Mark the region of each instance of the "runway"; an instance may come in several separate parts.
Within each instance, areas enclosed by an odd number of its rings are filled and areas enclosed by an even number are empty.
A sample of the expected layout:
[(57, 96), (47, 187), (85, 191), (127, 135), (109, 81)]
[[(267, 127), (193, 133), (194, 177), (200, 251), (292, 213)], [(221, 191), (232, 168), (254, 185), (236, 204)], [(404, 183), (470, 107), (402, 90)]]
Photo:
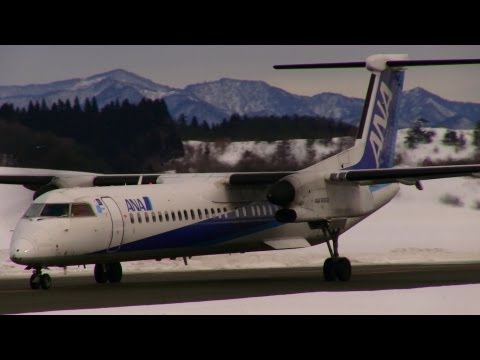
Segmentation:
[(314, 292), (347, 292), (375, 290), (404, 289), (449, 285), (480, 284), (480, 262), (460, 264), (357, 265), (353, 265), (353, 273), (351, 281), (346, 283), (339, 282), (329, 283), (324, 282), (321, 267), (258, 269), (199, 271), (187, 271), (163, 273), (125, 273), (121, 283), (113, 284), (96, 284), (92, 274), (86, 271), (85, 276), (54, 276), (51, 290), (30, 290), (28, 280), (31, 273), (25, 272), (25, 278), (0, 279), (0, 314), (10, 314), (59, 310), (146, 305), (233, 299), (274, 295), (281, 295)]

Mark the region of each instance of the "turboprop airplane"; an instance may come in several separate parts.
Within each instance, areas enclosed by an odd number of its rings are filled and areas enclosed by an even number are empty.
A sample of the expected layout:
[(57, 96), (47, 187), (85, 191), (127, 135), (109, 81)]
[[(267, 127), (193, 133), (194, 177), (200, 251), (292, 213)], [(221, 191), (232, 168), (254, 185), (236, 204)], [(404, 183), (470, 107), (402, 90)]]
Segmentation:
[(26, 265), (27, 270), (34, 269), (29, 282), (32, 289), (50, 289), (51, 277), (42, 271), (48, 267), (94, 264), (94, 278), (99, 283), (122, 281), (122, 261), (183, 257), (185, 261), (190, 256), (301, 248), (327, 243), (330, 254), (322, 266), (325, 281), (349, 281), (352, 271), (350, 261), (339, 254), (339, 236), (388, 203), (398, 192), (399, 184), (413, 185), (422, 190), (421, 180), (461, 176), (475, 176), (480, 174), (480, 165), (409, 168), (393, 169), (397, 124), (395, 113), (402, 90), (405, 66), (479, 64), (480, 59), (411, 61), (404, 55), (371, 55), (366, 62), (277, 66), (277, 69), (366, 67), (371, 75), (357, 137), (353, 147), (300, 171), (288, 172), (192, 174), (132, 174), (128, 175), (80, 174), (44, 170), (33, 175), (30, 169), (15, 169), (16, 173), (0, 176), (0, 183), (21, 184), (35, 191), (33, 202), (17, 225), (11, 239), (10, 258), (14, 263)]

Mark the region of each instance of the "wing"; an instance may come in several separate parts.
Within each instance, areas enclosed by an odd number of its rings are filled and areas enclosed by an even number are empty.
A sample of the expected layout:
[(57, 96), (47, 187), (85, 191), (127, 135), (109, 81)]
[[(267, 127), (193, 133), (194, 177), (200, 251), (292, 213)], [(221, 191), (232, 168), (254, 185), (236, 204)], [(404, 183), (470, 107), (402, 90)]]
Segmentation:
[(396, 182), (408, 185), (413, 185), (422, 180), (469, 176), (476, 177), (480, 177), (480, 165), (462, 165), (458, 166), (439, 166), (429, 167), (376, 169), (343, 171), (335, 173), (331, 173), (326, 180), (333, 182), (354, 182), (363, 185), (368, 185), (388, 183), (394, 183)]
[(180, 174), (103, 174), (82, 172), (40, 169), (0, 167), (0, 184), (8, 184), (23, 185), (28, 188), (33, 189), (37, 189), (43, 186), (54, 184), (59, 187), (92, 186), (133, 185), (159, 183), (171, 182), (178, 183), (179, 181), (194, 180), (213, 178), (231, 185), (258, 185), (263, 186), (275, 183), (284, 177), (294, 172), (254, 172), (246, 173)]
[(36, 190), (44, 186), (53, 184), (59, 187), (90, 186), (134, 185), (156, 183), (161, 174), (117, 174), (111, 175), (81, 172), (43, 169), (18, 168), (0, 167), (0, 184), (7, 184), (22, 185), (32, 190)]

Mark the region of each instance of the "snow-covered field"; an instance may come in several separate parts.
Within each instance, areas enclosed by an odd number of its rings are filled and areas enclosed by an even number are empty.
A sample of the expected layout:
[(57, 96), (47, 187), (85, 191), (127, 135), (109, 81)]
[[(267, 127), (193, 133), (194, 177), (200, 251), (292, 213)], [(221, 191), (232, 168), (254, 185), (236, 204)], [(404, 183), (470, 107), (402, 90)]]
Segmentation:
[(402, 129), (398, 131), (396, 147), (396, 154), (400, 155), (403, 160), (402, 165), (411, 166), (421, 165), (424, 160), (429, 159), (434, 162), (441, 160), (450, 160), (472, 159), (475, 152), (475, 148), (473, 145), (473, 130), (456, 130), (457, 136), (460, 137), (462, 133), (466, 141), (465, 147), (462, 149), (457, 149), (453, 146), (447, 146), (441, 143), (448, 129), (442, 128), (424, 128), (425, 131), (432, 131), (435, 133), (430, 144), (419, 144), (416, 149), (407, 149), (404, 143), (407, 135), (408, 129)]
[[(432, 131), (435, 133), (430, 144), (420, 144), (414, 149), (408, 149), (405, 144), (405, 139), (407, 136), (408, 129), (402, 129), (398, 131), (396, 147), (396, 154), (403, 160), (401, 165), (408, 166), (416, 166), (420, 165), (427, 159), (433, 162), (441, 160), (453, 160), (472, 159), (476, 148), (472, 145), (473, 139), (473, 130), (456, 130), (458, 138), (462, 133), (466, 141), (465, 148), (461, 149), (457, 149), (453, 146), (446, 146), (442, 142), (448, 129), (442, 128), (424, 128), (425, 131)], [(242, 158), (247, 151), (261, 158), (268, 159), (274, 154), (281, 141), (268, 142), (264, 141), (216, 142), (186, 141), (184, 144), (192, 149), (192, 152), (187, 151), (189, 159), (193, 156), (203, 154), (208, 149), (210, 156), (220, 162), (231, 166), (237, 164)], [(310, 150), (307, 145), (309, 143), (304, 139), (298, 139), (288, 140), (288, 146), (291, 152), (290, 156), (300, 164), (307, 159), (309, 150), (314, 156), (310, 160), (312, 163), (318, 161), (335, 151), (345, 148), (346, 138), (333, 138), (332, 143), (327, 146), (320, 140), (310, 142)]]
[(480, 285), (460, 285), (458, 286), (449, 286), (402, 290), (363, 291), (341, 292), (322, 292), (303, 294), (285, 295), (228, 300), (173, 304), (110, 308), (58, 311), (38, 313), (39, 314), (62, 315), (66, 314), (77, 315), (89, 314), (96, 315), (124, 314), (129, 315), (159, 315), (163, 314), (176, 315), (190, 314), (199, 315), (207, 314), (224, 315), (230, 314), (237, 315), (271, 314), (284, 315), (308, 315), (312, 314), (327, 315), (367, 314), (430, 315), (442, 314), (469, 315), (480, 314)]

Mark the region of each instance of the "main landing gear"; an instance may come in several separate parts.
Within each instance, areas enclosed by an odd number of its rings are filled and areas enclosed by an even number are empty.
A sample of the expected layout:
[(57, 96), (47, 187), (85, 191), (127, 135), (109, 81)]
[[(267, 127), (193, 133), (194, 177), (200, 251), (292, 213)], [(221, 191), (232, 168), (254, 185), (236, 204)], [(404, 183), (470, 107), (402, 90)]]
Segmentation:
[(114, 262), (116, 263), (99, 264), (95, 264), (94, 270), (94, 274), (96, 282), (102, 284), (108, 281), (112, 283), (116, 283), (121, 281), (122, 275), (122, 267), (120, 262)]
[(326, 221), (321, 227), (326, 239), (331, 238), (333, 245), (333, 249), (328, 239), (327, 244), (331, 257), (326, 259), (323, 266), (323, 273), (325, 281), (330, 282), (334, 281), (337, 279), (341, 281), (349, 281), (351, 277), (351, 264), (348, 258), (344, 257), (340, 257), (338, 251), (338, 241), (340, 229), (332, 229)]
[(46, 290), (50, 289), (52, 281), (50, 276), (47, 274), (42, 274), (42, 269), (39, 265), (38, 267), (35, 267), (32, 275), (30, 278), (30, 285), (31, 289), (36, 290), (40, 289), (41, 288), (45, 290)]

